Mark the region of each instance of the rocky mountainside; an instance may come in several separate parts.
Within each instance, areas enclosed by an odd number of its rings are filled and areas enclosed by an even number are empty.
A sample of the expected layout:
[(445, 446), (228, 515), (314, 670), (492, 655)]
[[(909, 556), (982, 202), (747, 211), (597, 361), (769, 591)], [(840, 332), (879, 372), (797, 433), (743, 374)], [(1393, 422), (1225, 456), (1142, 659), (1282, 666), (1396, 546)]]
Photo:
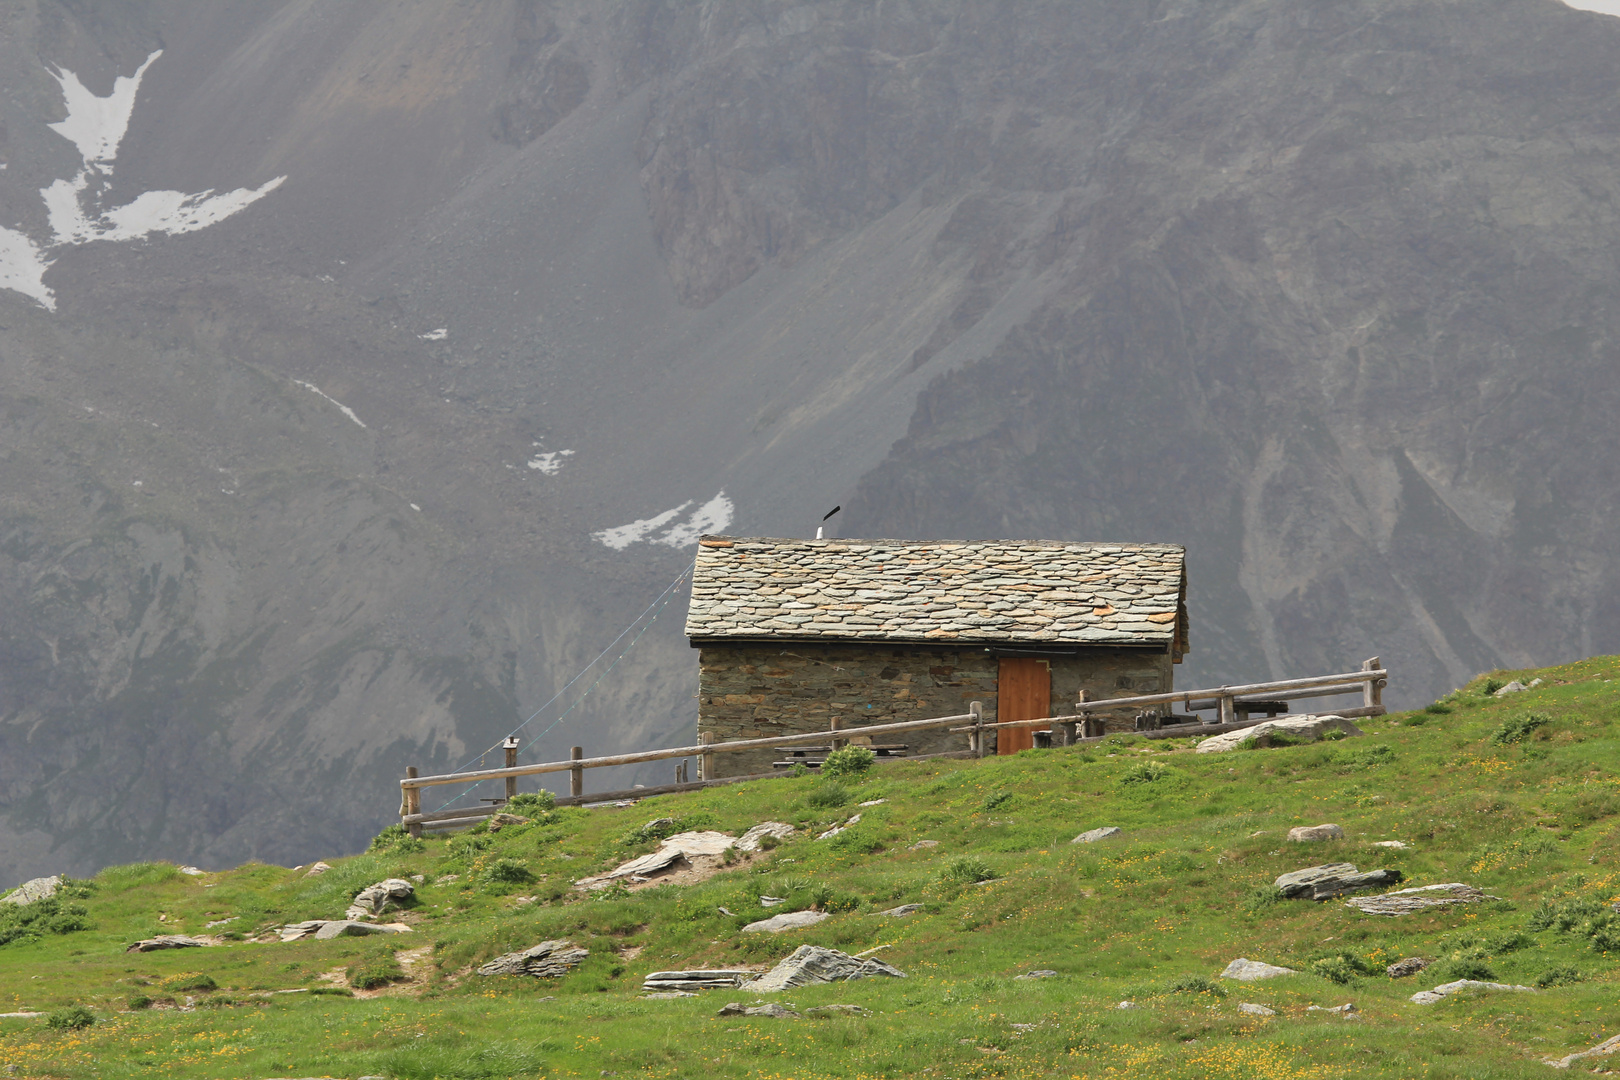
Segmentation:
[[(206, 865), (351, 851), (393, 813), (400, 770), (462, 765), (536, 710), (526, 757), (685, 741), (694, 715), (695, 661), (679, 635), (680, 591), (658, 606), (701, 531), (804, 536), (839, 501), (842, 534), (1171, 541), (1189, 545), (1193, 630), (1184, 686), (1340, 668), (1378, 653), (1397, 671), (1391, 701), (1420, 702), (1480, 670), (1620, 649), (1620, 572), (1613, 557), (1620, 146), (1620, 22), (1544, 0), (1198, 0), (840, 3), (515, 0), (447, 4), (21, 0), (0, 25), (0, 879), (158, 855)], [(629, 624), (633, 629), (555, 703), (546, 703)]]

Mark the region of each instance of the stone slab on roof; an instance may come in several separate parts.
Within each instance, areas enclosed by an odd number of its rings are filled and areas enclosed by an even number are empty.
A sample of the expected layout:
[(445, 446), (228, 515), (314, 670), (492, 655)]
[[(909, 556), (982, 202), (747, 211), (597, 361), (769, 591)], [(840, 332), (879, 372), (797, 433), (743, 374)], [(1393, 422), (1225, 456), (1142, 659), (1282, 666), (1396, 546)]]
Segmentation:
[(1178, 659), (1188, 649), (1185, 601), (1185, 549), (1178, 545), (998, 541), (992, 542), (742, 538), (710, 535), (700, 538), (685, 633), (696, 644), (728, 640), (1014, 643), (1049, 645), (1116, 645), (1169, 647)]

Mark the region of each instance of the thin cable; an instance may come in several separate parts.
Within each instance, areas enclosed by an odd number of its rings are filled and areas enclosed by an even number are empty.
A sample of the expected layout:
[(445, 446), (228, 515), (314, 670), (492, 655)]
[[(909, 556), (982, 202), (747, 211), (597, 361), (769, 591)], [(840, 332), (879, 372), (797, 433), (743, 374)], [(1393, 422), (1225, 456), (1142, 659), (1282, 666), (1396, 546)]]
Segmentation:
[(505, 739), (514, 736), (566, 693), (568, 689), (605, 656), (650, 612), (661, 602), (667, 602), (666, 598), (671, 591), (676, 588), (690, 569), (681, 572), (673, 582), (609, 644), (589, 663), (585, 666), (545, 703), (529, 717), (505, 736), (478, 755), (468, 759), (463, 765), (453, 771), (457, 772), (464, 771), (476, 760), (481, 760), (489, 753), (501, 748)]
[[(589, 696), (633, 649), (637, 643), (657, 619), (663, 608), (673, 599), (674, 591), (689, 572), (689, 568), (681, 573), (648, 608), (641, 613), (606, 649), (539, 710), (511, 733), (514, 735), (533, 720), (603, 657), (652, 610), (652, 616), (624, 649), (602, 673), (594, 683), (548, 726), (524, 745), (523, 750), (532, 747), (553, 730)], [(447, 808), (474, 791), (486, 781), (478, 781), (440, 806), (440, 810)]]

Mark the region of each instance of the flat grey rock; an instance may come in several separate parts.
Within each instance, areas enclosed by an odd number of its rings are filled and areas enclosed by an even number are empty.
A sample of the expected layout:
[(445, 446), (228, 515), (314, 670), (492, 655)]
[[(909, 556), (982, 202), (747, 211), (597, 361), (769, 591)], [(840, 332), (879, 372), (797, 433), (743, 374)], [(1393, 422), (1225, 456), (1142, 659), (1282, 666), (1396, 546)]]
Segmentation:
[(1533, 988), (1521, 985), (1505, 984), (1473, 980), (1458, 980), (1453, 982), (1439, 985), (1428, 991), (1421, 991), (1411, 996), (1410, 1001), (1420, 1004), (1432, 1004), (1460, 991), (1472, 988), (1500, 991), (1525, 992), (1536, 992)]
[(881, 915), (893, 917), (905, 917), (923, 909), (923, 905), (919, 904), (906, 904), (880, 912)]
[(1312, 1005), (1307, 1007), (1307, 1013), (1311, 1011), (1333, 1013), (1345, 1016), (1353, 1015), (1359, 1011), (1353, 1003), (1346, 1003), (1342, 1005), (1333, 1007), (1324, 1007)]
[(848, 981), (853, 979), (880, 976), (906, 978), (906, 974), (882, 962), (870, 959), (860, 959), (839, 951), (810, 945), (803, 945), (763, 975), (745, 984), (744, 989), (758, 993), (776, 992), (799, 986)]
[[(629, 861), (604, 874), (578, 880), (575, 887), (592, 890), (604, 889), (623, 879), (638, 878), (649, 878), (673, 867), (675, 863), (701, 856), (720, 856), (738, 841), (728, 834), (716, 831), (700, 831), (675, 834), (662, 841), (656, 851)], [(660, 819), (656, 824), (670, 819)]]
[(757, 975), (756, 971), (745, 969), (695, 969), (676, 971), (661, 971), (648, 974), (644, 980), (643, 989), (648, 991), (661, 990), (688, 990), (722, 988), (737, 988), (744, 981)]
[(1219, 977), (1244, 982), (1249, 982), (1298, 973), (1294, 970), (1244, 958), (1238, 958), (1233, 961), (1221, 972)]
[(1118, 827), (1100, 827), (1081, 833), (1073, 839), (1070, 843), (1092, 843), (1115, 836), (1121, 835), (1123, 830)]
[(863, 1016), (870, 1015), (870, 1011), (858, 1005), (848, 1004), (830, 1004), (811, 1008), (805, 1011), (805, 1016), (819, 1019), (836, 1018), (842, 1016)]
[(1447, 883), (1400, 890), (1373, 897), (1356, 897), (1345, 901), (1346, 905), (1367, 914), (1395, 916), (1499, 898), (1484, 893), (1477, 888), (1461, 883)]
[(126, 948), (126, 952), (146, 952), (184, 948), (205, 947), (209, 942), (185, 935), (161, 935), (150, 939), (137, 941)]
[(926, 840), (920, 840), (910, 846), (910, 850), (920, 850), (939, 846), (940, 841), (934, 840)]
[(644, 999), (651, 1000), (664, 1000), (697, 997), (695, 993), (688, 991), (675, 990), (671, 991), (661, 991), (645, 993), (640, 996)]
[(1269, 746), (1272, 733), (1284, 735), (1292, 739), (1307, 741), (1317, 741), (1331, 731), (1342, 731), (1347, 736), (1361, 736), (1366, 734), (1350, 721), (1342, 717), (1331, 715), (1308, 715), (1297, 717), (1286, 717), (1268, 720), (1249, 728), (1226, 732), (1212, 736), (1199, 743), (1196, 749), (1197, 753), (1210, 753), (1230, 751), (1238, 748), (1250, 738), (1259, 746)]
[(352, 920), (330, 920), (324, 922), (313, 934), (314, 940), (329, 940), (346, 936), (363, 936), (409, 932), (409, 928), (400, 924), (381, 924)]
[(831, 917), (828, 913), (806, 910), (773, 916), (767, 919), (754, 922), (743, 927), (743, 933), (776, 933), (813, 926)]
[(1018, 980), (1031, 980), (1055, 977), (1059, 975), (1057, 971), (1049, 969), (1038, 969), (1014, 977)]
[(800, 1014), (773, 1002), (758, 1006), (746, 1007), (740, 1003), (732, 1002), (723, 1007), (716, 1015), (721, 1017), (742, 1016), (759, 1016), (783, 1019), (795, 1019), (800, 1018)]
[(796, 830), (793, 825), (780, 822), (769, 821), (755, 825), (737, 839), (735, 846), (738, 850), (749, 852), (758, 850), (764, 837), (769, 836), (779, 841), (790, 838)]
[(589, 954), (587, 949), (577, 947), (567, 940), (548, 940), (522, 951), (502, 955), (479, 967), (476, 973), (481, 976), (512, 975), (524, 975), (543, 978), (561, 977), (586, 959)]
[(37, 878), (27, 881), (0, 899), (0, 903), (11, 904), (20, 906), (51, 897), (55, 895), (63, 880), (59, 874), (53, 876)]
[(1264, 1005), (1253, 1003), (1239, 1003), (1237, 1007), (1240, 1012), (1251, 1015), (1262, 1016), (1276, 1016), (1276, 1011)]
[(1298, 842), (1313, 842), (1333, 840), (1342, 840), (1346, 837), (1343, 828), (1336, 824), (1328, 823), (1315, 826), (1300, 826), (1291, 828), (1287, 836), (1287, 841)]
[(1569, 1069), (1575, 1062), (1620, 1051), (1620, 1035), (1616, 1035), (1595, 1046), (1588, 1050), (1568, 1055), (1561, 1059), (1543, 1059), (1545, 1064), (1558, 1069)]
[(1516, 693), (1525, 692), (1530, 688), (1517, 680), (1510, 682), (1496, 691), (1494, 696), (1501, 697)]

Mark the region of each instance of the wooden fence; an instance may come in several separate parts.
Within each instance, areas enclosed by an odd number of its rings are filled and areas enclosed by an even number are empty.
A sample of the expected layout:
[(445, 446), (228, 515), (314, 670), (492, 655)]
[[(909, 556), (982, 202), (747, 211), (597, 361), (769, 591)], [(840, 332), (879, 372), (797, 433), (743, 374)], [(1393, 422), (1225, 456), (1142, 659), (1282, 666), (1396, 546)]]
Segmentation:
[(1138, 717), (1138, 732), (1146, 738), (1164, 738), (1238, 730), (1261, 723), (1268, 717), (1251, 718), (1253, 712), (1276, 713), (1285, 702), (1359, 692), (1363, 704), (1333, 713), (1354, 718), (1384, 714), (1381, 696), (1389, 675), (1375, 656), (1355, 672), (1190, 691), (1091, 700), (1084, 692), (1073, 715), (985, 724), (981, 702), (973, 702), (967, 714), (846, 728), (841, 717), (832, 719), (830, 730), (715, 743), (712, 733), (701, 733), (699, 745), (588, 758), (575, 746), (568, 760), (516, 765), (517, 739), (510, 736), (504, 744), (506, 767), (421, 777), (414, 766), (400, 782), (403, 796), (399, 819), (414, 836), (426, 829), (466, 827), (497, 813), (503, 800), (484, 800), (492, 805), (460, 807), (425, 813), (420, 808), (422, 788), (504, 779), (506, 799), (515, 795), (517, 777), (570, 772), (570, 796), (557, 799), (561, 805), (585, 803), (583, 773), (590, 769), (696, 757), (700, 763), (699, 780), (685, 783), (683, 766), (674, 785), (591, 794), (588, 801), (599, 802), (642, 797), (780, 775), (776, 772), (714, 779), (713, 755), (808, 744), (844, 745), (852, 735), (866, 736), (943, 728), (967, 734), (968, 750), (948, 757), (982, 757), (988, 746), (984, 733), (1011, 727), (1048, 727), (1052, 745), (1075, 745), (1103, 739), (1106, 726), (1099, 713), (1181, 706), (1189, 713), (1214, 708), (1215, 723), (1164, 723), (1153, 711)]

